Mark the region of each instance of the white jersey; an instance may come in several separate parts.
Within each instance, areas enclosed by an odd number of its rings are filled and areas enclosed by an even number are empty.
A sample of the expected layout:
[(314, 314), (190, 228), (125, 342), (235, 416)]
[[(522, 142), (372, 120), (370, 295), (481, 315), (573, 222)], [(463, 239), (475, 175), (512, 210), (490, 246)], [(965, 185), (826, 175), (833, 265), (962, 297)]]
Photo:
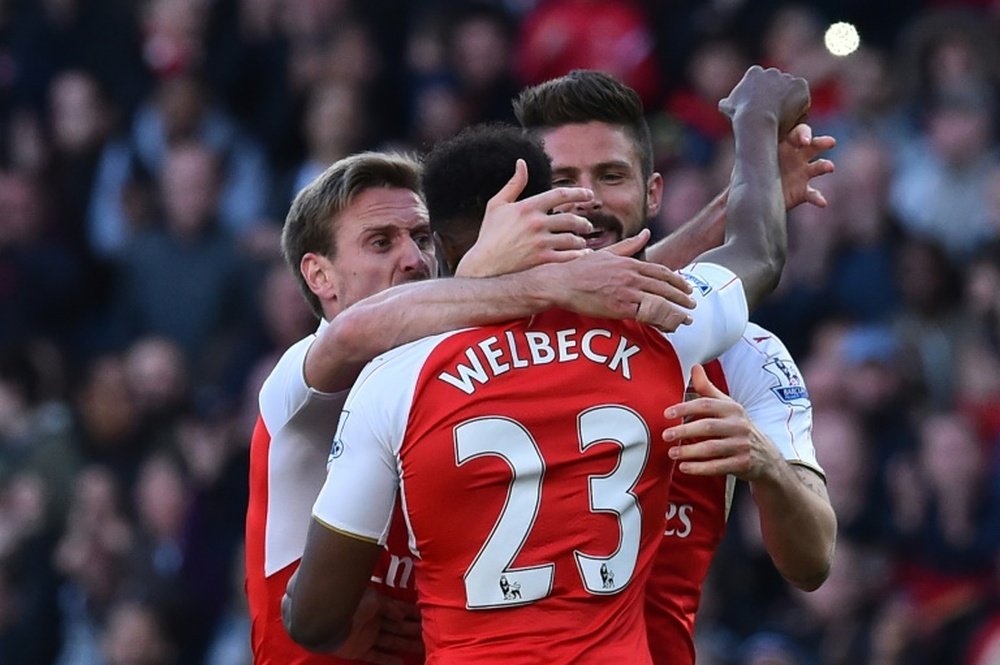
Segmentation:
[(250, 506), (250, 512), (263, 509), (265, 514), (263, 539), (264, 559), (264, 575), (269, 576), (301, 558), (304, 548), (312, 505), (326, 477), (325, 464), (338, 416), (348, 392), (324, 393), (307, 385), (304, 375), (305, 357), (318, 334), (328, 324), (323, 320), (316, 333), (301, 340), (286, 351), (264, 383), (259, 394), (260, 416), (270, 440), (266, 450), (266, 505)]
[(807, 390), (799, 370), (784, 344), (772, 333), (750, 321), (738, 342), (719, 357), (729, 394), (733, 399), (743, 406), (754, 425), (772, 441), (786, 461), (808, 467), (822, 475), (823, 471), (817, 460), (811, 436), (812, 424), (812, 407)]

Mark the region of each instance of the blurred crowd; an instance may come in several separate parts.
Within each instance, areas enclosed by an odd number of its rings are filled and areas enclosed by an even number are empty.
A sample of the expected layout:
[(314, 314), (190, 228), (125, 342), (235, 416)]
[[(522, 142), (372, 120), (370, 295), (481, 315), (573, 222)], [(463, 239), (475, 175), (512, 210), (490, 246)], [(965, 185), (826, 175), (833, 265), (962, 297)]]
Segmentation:
[[(708, 665), (983, 665), (1000, 663), (1000, 4), (991, 0), (843, 2), (589, 0), (0, 0), (0, 663), (50, 665), (241, 665), (249, 662), (241, 547), (247, 488), (247, 452), (259, 385), (283, 349), (314, 329), (314, 320), (278, 252), (278, 235), (293, 194), (330, 163), (356, 150), (390, 148), (422, 152), (472, 122), (513, 119), (509, 101), (519, 88), (580, 66), (610, 71), (640, 92), (646, 104), (667, 192), (654, 232), (661, 237), (690, 217), (727, 183), (731, 162), (731, 130), (715, 107), (751, 63), (780, 66), (811, 81), (814, 131), (836, 136), (836, 173), (816, 182), (831, 203), (826, 210), (803, 206), (789, 215), (790, 257), (780, 288), (752, 318), (782, 337), (801, 366), (815, 406), (814, 440), (841, 526), (836, 560), (830, 580), (814, 594), (796, 593), (777, 576), (765, 554), (748, 495), (737, 492), (726, 537), (707, 583), (698, 629), (699, 662)], [(835, 20), (851, 20), (861, 32), (862, 48), (844, 58), (824, 49), (823, 30)]]

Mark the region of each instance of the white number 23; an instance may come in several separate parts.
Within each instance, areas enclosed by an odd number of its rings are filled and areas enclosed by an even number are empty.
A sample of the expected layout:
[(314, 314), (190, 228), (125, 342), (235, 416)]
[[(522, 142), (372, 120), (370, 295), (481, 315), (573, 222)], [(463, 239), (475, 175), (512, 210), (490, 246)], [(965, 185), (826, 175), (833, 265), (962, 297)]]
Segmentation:
[[(455, 428), (456, 463), (460, 466), (480, 456), (498, 456), (510, 467), (512, 475), (506, 502), (491, 532), (464, 576), (468, 609), (482, 609), (523, 605), (542, 599), (551, 594), (555, 563), (543, 563), (531, 567), (511, 568), (512, 564), (528, 538), (540, 508), (545, 462), (531, 433), (520, 423), (504, 417), (485, 417), (468, 421)], [(594, 556), (575, 550), (574, 556), (583, 586), (590, 593), (603, 595), (617, 593), (626, 587), (634, 572), (641, 534), (641, 514), (634, 488), (645, 467), (650, 444), (649, 430), (642, 418), (632, 410), (621, 406), (599, 406), (580, 413), (578, 417), (579, 446), (581, 454), (598, 442), (610, 442), (620, 446), (619, 463), (609, 474), (589, 476), (590, 511), (616, 514), (621, 536), (617, 550), (608, 556)]]

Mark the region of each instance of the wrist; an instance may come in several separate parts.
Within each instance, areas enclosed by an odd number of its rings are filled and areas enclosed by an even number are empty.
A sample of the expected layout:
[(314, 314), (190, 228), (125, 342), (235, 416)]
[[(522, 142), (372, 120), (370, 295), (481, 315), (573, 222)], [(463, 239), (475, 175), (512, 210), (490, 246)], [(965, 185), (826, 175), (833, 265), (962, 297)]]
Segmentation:
[(527, 296), (534, 299), (538, 306), (538, 311), (554, 308), (565, 308), (568, 304), (564, 297), (565, 290), (562, 286), (558, 276), (558, 264), (543, 264), (520, 273), (526, 280)]
[(761, 108), (750, 105), (740, 108), (733, 114), (732, 121), (735, 136), (748, 135), (753, 135), (757, 133), (769, 133), (773, 132), (776, 138), (779, 120), (777, 110)]

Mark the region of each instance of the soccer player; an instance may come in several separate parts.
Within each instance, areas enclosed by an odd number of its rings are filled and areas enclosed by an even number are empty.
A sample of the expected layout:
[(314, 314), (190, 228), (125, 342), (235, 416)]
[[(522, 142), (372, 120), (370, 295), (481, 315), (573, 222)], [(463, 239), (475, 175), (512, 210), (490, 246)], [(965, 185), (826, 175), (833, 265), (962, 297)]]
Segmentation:
[(732, 119), (737, 136), (734, 187), (727, 202), (727, 241), (688, 270), (700, 306), (693, 324), (667, 337), (640, 325), (596, 320), (556, 310), (504, 325), (432, 337), (393, 351), (369, 365), (348, 397), (333, 444), (329, 475), (316, 503), (302, 562), (284, 604), (285, 621), (296, 640), (314, 647), (334, 646), (349, 630), (352, 616), (387, 533), (399, 484), (418, 580), (428, 662), (522, 662), (543, 657), (549, 662), (649, 661), (641, 602), (644, 584), (664, 528), (670, 459), (652, 443), (650, 431), (661, 429), (663, 399), (681, 398), (691, 366), (714, 356), (737, 339), (745, 324), (747, 302), (756, 303), (776, 284), (784, 254), (783, 210), (776, 149), (779, 126), (802, 116), (809, 102), (804, 80), (754, 66), (721, 105)]
[[(560, 306), (599, 316), (640, 318), (669, 330), (685, 317), (666, 305), (666, 297), (682, 304), (688, 300), (682, 280), (669, 270), (625, 257), (641, 249), (642, 242), (628, 241), (612, 252), (595, 252), (574, 261), (585, 242), (575, 234), (591, 231), (589, 223), (573, 214), (547, 215), (550, 208), (590, 195), (581, 188), (554, 190), (515, 204), (498, 202), (491, 214), (516, 217), (529, 241), (520, 249), (507, 247), (510, 258), (524, 265), (555, 261), (532, 270), (493, 279), (429, 280), (436, 269), (426, 211), (420, 192), (420, 165), (400, 155), (365, 153), (338, 161), (298, 195), (289, 213), (282, 239), (284, 255), (320, 322), (317, 331), (287, 350), (263, 385), (259, 398), (260, 413), (251, 444), (250, 493), (246, 533), (247, 590), (252, 624), (252, 645), (255, 665), (345, 662), (337, 657), (313, 654), (291, 642), (281, 623), (280, 600), (302, 554), (311, 508), (325, 477), (325, 464), (345, 393), (367, 361), (398, 344), (441, 331), (514, 318)], [(377, 661), (407, 645), (406, 638), (419, 630), (399, 605), (385, 601), (382, 609), (362, 615), (383, 638), (371, 652), (366, 641), (359, 651), (350, 642), (340, 654)], [(384, 557), (374, 583), (382, 596), (412, 596), (412, 563), (404, 541)], [(607, 282), (617, 286), (609, 291), (600, 290)]]
[[(798, 587), (811, 591), (825, 580), (832, 559), (837, 523), (811, 441), (811, 406), (798, 369), (782, 343), (770, 332), (750, 323), (739, 342), (705, 369), (712, 382), (696, 371), (694, 388), (705, 398), (671, 406), (671, 417), (702, 418), (666, 431), (679, 472), (674, 473), (664, 536), (649, 584), (646, 604), (650, 646), (656, 663), (675, 665), (694, 662), (693, 628), (703, 580), (724, 531), (734, 477), (749, 481), (758, 510), (766, 549), (781, 574)], [(541, 138), (553, 164), (553, 185), (589, 187), (596, 196), (572, 208), (601, 231), (588, 241), (596, 248), (633, 233), (658, 211), (664, 183), (653, 169), (652, 146), (638, 95), (612, 77), (593, 71), (578, 71), (523, 91), (514, 104), (520, 124)], [(722, 219), (713, 210), (647, 251), (647, 259), (678, 267), (717, 242)], [(829, 136), (810, 141), (807, 134), (791, 133), (795, 141), (781, 145), (782, 151), (799, 150), (807, 160), (833, 145)], [(825, 202), (816, 190), (803, 189), (785, 186), (786, 207), (807, 200), (823, 206)], [(816, 176), (833, 168), (826, 160), (817, 160), (808, 168)], [(731, 193), (721, 195), (713, 207)]]

